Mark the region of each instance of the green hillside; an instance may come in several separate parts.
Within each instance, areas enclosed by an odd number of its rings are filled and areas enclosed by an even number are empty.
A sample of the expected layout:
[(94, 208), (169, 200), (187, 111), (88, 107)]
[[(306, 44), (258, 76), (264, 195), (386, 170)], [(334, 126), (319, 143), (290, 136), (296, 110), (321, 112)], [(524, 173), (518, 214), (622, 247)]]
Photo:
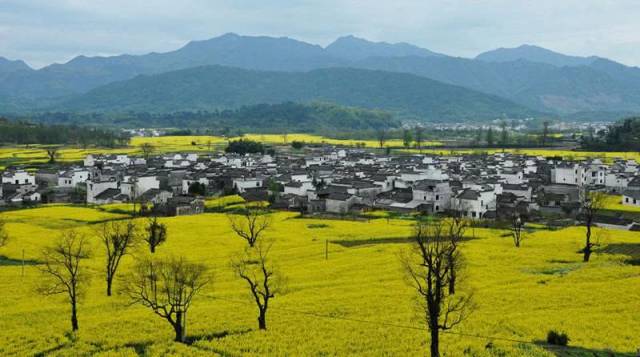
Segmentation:
[(166, 112), (229, 109), (248, 105), (290, 102), (306, 103), (320, 101), (370, 109), (382, 109), (408, 117), (431, 121), (450, 120), (490, 120), (503, 117), (518, 118), (540, 114), (522, 106), (498, 97), (408, 74), (345, 68), (334, 68), (295, 73), (281, 72), (257, 71), (218, 66), (205, 66), (149, 76), (139, 76), (131, 80), (114, 83), (98, 88), (64, 103), (54, 109), (62, 111), (98, 112), (119, 112), (134, 111), (155, 113)]

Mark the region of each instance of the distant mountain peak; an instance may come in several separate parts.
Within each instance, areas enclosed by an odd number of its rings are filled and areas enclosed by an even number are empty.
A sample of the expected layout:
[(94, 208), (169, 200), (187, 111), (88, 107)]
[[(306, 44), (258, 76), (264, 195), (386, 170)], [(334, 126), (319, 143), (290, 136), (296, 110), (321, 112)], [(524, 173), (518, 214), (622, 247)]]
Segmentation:
[(589, 66), (599, 58), (594, 56), (586, 57), (572, 56), (559, 53), (536, 45), (527, 44), (523, 44), (514, 48), (500, 48), (479, 54), (475, 59), (487, 62), (508, 62), (522, 60), (547, 64), (559, 67)]
[(405, 57), (409, 56), (424, 57), (444, 56), (444, 55), (406, 43), (373, 42), (350, 34), (338, 38), (332, 43), (325, 48), (328, 53), (336, 57), (353, 61), (361, 60), (370, 57)]
[(0, 72), (6, 73), (8, 72), (12, 72), (22, 70), (34, 70), (29, 66), (23, 61), (21, 60), (11, 60), (0, 56)]

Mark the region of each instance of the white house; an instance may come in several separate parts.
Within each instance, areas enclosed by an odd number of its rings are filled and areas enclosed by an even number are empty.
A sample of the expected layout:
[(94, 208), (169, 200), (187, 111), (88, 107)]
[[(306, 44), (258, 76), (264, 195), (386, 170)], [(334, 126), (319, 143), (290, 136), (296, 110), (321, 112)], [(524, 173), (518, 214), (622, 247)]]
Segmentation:
[(482, 218), (487, 212), (496, 210), (496, 196), (495, 191), (479, 191), (471, 189), (466, 189), (457, 194), (452, 201), (453, 203), (453, 207), (459, 211), (465, 216), (471, 218)]
[(622, 204), (625, 205), (632, 206), (636, 206), (640, 207), (640, 191), (630, 190), (623, 192), (622, 199)]
[(2, 178), (2, 184), (28, 185), (35, 185), (36, 182), (35, 175), (34, 175), (23, 170), (19, 170), (15, 171), (7, 171), (3, 173)]
[(555, 184), (581, 185), (582, 171), (578, 164), (574, 164), (560, 163), (551, 169), (551, 182)]
[(102, 181), (90, 181), (92, 180), (87, 181), (87, 203), (92, 204), (98, 203), (96, 197), (105, 191), (109, 189), (115, 189), (120, 190), (120, 182), (114, 179), (110, 180)]
[(72, 188), (77, 186), (78, 184), (86, 182), (91, 176), (89, 171), (84, 169), (75, 169), (73, 170), (63, 171), (59, 173), (58, 177), (57, 186), (61, 187)]
[(242, 177), (238, 178), (233, 178), (233, 187), (240, 193), (245, 193), (246, 189), (253, 188), (258, 188), (263, 186), (263, 180), (255, 177)]
[(413, 188), (412, 192), (413, 196), (413, 200), (422, 203), (432, 203), (434, 212), (439, 212), (444, 211), (450, 207), (452, 191), (448, 181), (423, 180), (417, 182)]
[(299, 196), (307, 196), (309, 190), (313, 190), (314, 188), (312, 182), (308, 181), (300, 182), (302, 181), (293, 181), (284, 185), (284, 194), (291, 194)]
[(332, 193), (325, 199), (326, 210), (327, 212), (343, 214), (343, 213), (347, 213), (355, 201), (356, 197), (346, 193)]

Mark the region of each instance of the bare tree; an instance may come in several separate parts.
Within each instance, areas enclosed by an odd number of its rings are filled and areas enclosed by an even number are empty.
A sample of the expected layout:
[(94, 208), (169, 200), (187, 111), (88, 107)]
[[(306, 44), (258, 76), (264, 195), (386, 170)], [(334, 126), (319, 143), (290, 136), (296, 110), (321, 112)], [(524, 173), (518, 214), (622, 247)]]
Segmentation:
[(150, 259), (143, 259), (136, 264), (128, 277), (125, 292), (131, 299), (133, 303), (139, 303), (146, 307), (150, 308), (159, 316), (167, 320), (174, 329), (176, 342), (185, 342), (186, 332), (187, 313), (193, 299), (210, 280), (207, 274), (206, 265), (189, 262), (183, 258), (170, 258), (165, 260), (154, 261)]
[(600, 210), (604, 207), (606, 196), (603, 192), (589, 192), (586, 188), (580, 189), (580, 198), (581, 212), (586, 229), (586, 236), (585, 245), (583, 249), (583, 261), (588, 262), (595, 246), (598, 244), (592, 240), (592, 226), (593, 228), (595, 218)]
[(140, 149), (145, 160), (149, 160), (149, 159), (155, 150), (155, 147), (150, 143), (144, 143), (140, 145)]
[(66, 294), (71, 307), (71, 321), (72, 331), (77, 331), (79, 328), (77, 314), (78, 302), (82, 295), (89, 278), (81, 264), (82, 260), (90, 257), (90, 252), (88, 242), (86, 238), (75, 231), (65, 231), (57, 242), (52, 246), (44, 249), (41, 270), (45, 277), (42, 283), (38, 288), (39, 292), (46, 295)]
[(46, 150), (47, 151), (47, 155), (49, 159), (48, 163), (52, 163), (56, 162), (56, 161), (59, 156), (58, 148), (56, 147), (51, 147)]
[(511, 232), (515, 247), (520, 247), (522, 242), (525, 238), (524, 229), (525, 223), (520, 214), (516, 213), (512, 216), (511, 223)]
[(383, 148), (385, 143), (387, 139), (387, 134), (386, 129), (382, 128), (381, 128), (376, 131), (376, 135), (380, 148)]
[(6, 227), (6, 223), (0, 216), (0, 247), (4, 246), (8, 243), (9, 239), (9, 234), (7, 231)]
[(424, 316), (427, 327), (430, 333), (430, 356), (435, 357), (440, 357), (439, 346), (440, 332), (451, 329), (465, 320), (472, 310), (472, 296), (458, 293), (452, 295), (448, 289), (449, 278), (452, 272), (460, 269), (458, 258), (453, 261), (453, 266), (449, 258), (453, 249), (451, 241), (447, 236), (448, 232), (443, 222), (433, 221), (435, 222), (418, 222), (415, 227), (413, 248), (401, 258), (411, 285), (417, 290), (420, 309), (420, 315)]
[(286, 280), (276, 267), (272, 264), (268, 256), (272, 245), (270, 242), (259, 241), (254, 248), (245, 248), (244, 253), (239, 257), (232, 260), (231, 264), (233, 269), (239, 277), (246, 281), (250, 289), (251, 294), (259, 310), (258, 323), (259, 329), (263, 330), (267, 329), (266, 318), (270, 300), (278, 294), (283, 292), (286, 286)]
[(105, 267), (106, 277), (106, 292), (107, 296), (112, 296), (112, 284), (115, 277), (122, 258), (129, 253), (130, 249), (137, 243), (139, 235), (138, 228), (132, 220), (124, 221), (113, 221), (102, 224), (97, 230), (97, 234), (104, 246), (106, 251), (106, 263)]
[(167, 238), (167, 229), (166, 225), (158, 221), (158, 217), (153, 215), (149, 220), (147, 225), (145, 229), (146, 233), (144, 240), (148, 243), (151, 253), (155, 253), (156, 247), (165, 242)]
[(240, 237), (246, 240), (251, 248), (254, 246), (260, 237), (269, 227), (271, 223), (271, 220), (266, 211), (262, 206), (254, 207), (246, 207), (239, 215), (228, 215), (232, 230)]

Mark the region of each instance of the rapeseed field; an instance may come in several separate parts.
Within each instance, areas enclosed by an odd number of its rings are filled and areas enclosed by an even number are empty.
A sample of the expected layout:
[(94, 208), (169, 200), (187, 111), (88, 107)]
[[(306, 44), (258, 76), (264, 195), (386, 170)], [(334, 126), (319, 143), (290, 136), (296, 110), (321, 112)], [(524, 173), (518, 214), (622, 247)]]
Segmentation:
[[(235, 137), (227, 138), (219, 136), (163, 136), (161, 137), (133, 137), (127, 147), (117, 148), (85, 148), (65, 147), (59, 149), (57, 161), (62, 162), (77, 162), (82, 160), (89, 154), (119, 154), (140, 155), (142, 144), (151, 144), (154, 148), (154, 154), (185, 152), (205, 153), (222, 151), (229, 141), (238, 139), (242, 137)], [(438, 155), (457, 155), (479, 153), (492, 153), (507, 152), (517, 154), (537, 156), (559, 156), (571, 160), (582, 160), (590, 158), (600, 158), (607, 162), (611, 162), (615, 159), (623, 159), (640, 161), (640, 153), (634, 152), (589, 152), (551, 149), (484, 149), (480, 150), (470, 149), (441, 149), (442, 143), (435, 141), (422, 142), (423, 149), (404, 149), (402, 141), (397, 139), (385, 141), (385, 146), (394, 147), (396, 152), (429, 154)], [(272, 145), (280, 145), (289, 144), (294, 141), (316, 144), (355, 146), (362, 144), (368, 148), (379, 148), (379, 142), (375, 140), (333, 139), (317, 135), (292, 133), (285, 136), (281, 134), (246, 134), (242, 138), (249, 139)], [(30, 165), (47, 163), (48, 159), (45, 145), (32, 145), (27, 147), (0, 147), (0, 170), (12, 165)]]
[[(219, 212), (195, 216), (162, 218), (168, 229), (168, 240), (154, 253), (159, 256), (180, 255), (208, 266), (213, 280), (194, 301), (189, 312), (187, 330), (190, 344), (174, 344), (171, 326), (144, 307), (128, 304), (127, 298), (118, 293), (124, 284), (118, 279), (114, 284), (115, 296), (105, 297), (103, 265), (105, 257), (94, 231), (101, 222), (128, 217), (119, 209), (66, 206), (45, 206), (1, 213), (12, 239), (0, 251), (0, 344), (0, 356), (59, 355), (137, 356), (142, 355), (304, 356), (309, 355), (422, 356), (428, 353), (427, 333), (413, 306), (414, 291), (406, 284), (398, 255), (406, 246), (413, 222), (408, 219), (380, 218), (359, 221), (298, 218), (297, 213), (272, 213), (272, 225), (264, 237), (273, 241), (272, 258), (289, 280), (286, 294), (274, 297), (268, 315), (268, 331), (257, 330), (257, 312), (245, 286), (232, 272), (228, 262), (246, 243), (232, 233), (227, 216)], [(522, 247), (516, 250), (506, 231), (479, 228), (469, 229), (461, 248), (466, 260), (462, 290), (473, 291), (476, 309), (466, 322), (442, 337), (442, 350), (446, 356), (552, 356), (553, 352), (541, 344), (550, 329), (567, 332), (577, 355), (609, 350), (631, 356), (640, 345), (640, 266), (629, 264), (629, 257), (609, 249), (594, 255), (589, 263), (582, 263), (579, 252), (584, 236), (584, 228), (573, 227), (554, 231), (536, 229), (527, 234)], [(69, 307), (62, 297), (43, 297), (35, 291), (41, 279), (37, 263), (42, 249), (52, 243), (63, 229), (74, 229), (90, 237), (93, 255), (85, 264), (94, 277), (79, 309), (80, 330), (75, 337), (69, 334)], [(596, 230), (602, 247), (624, 246), (629, 255), (639, 253), (640, 235), (635, 232)], [(120, 276), (132, 267), (135, 258), (149, 253), (143, 245), (124, 258)], [(235, 204), (234, 198), (226, 202), (210, 202), (212, 206)]]

